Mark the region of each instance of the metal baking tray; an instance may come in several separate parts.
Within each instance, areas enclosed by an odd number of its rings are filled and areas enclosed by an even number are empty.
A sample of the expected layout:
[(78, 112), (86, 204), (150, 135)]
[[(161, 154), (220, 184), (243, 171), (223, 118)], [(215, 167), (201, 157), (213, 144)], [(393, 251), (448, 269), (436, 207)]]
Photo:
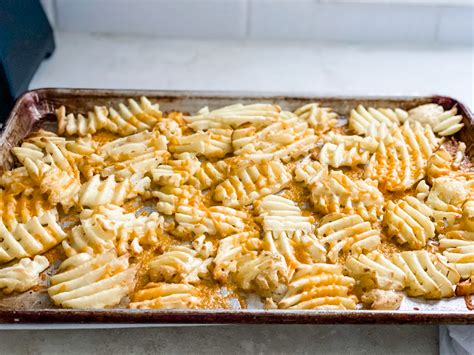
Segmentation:
[[(76, 310), (60, 309), (53, 306), (44, 290), (38, 290), (0, 299), (0, 323), (29, 324), (33, 323), (51, 324), (155, 324), (213, 324), (236, 323), (301, 323), (324, 324), (338, 323), (353, 324), (392, 323), (474, 323), (474, 312), (467, 309), (464, 299), (460, 297), (438, 301), (429, 301), (410, 298), (405, 298), (399, 311), (377, 311), (367, 310), (345, 311), (277, 310), (250, 309), (240, 310), (136, 310), (115, 308), (96, 310)], [(413, 97), (319, 97), (305, 94), (297, 95), (227, 92), (148, 91), (134, 90), (45, 89), (40, 89), (25, 93), (16, 103), (0, 137), (0, 171), (9, 168), (13, 161), (10, 148), (18, 145), (27, 134), (39, 126), (52, 126), (55, 121), (54, 110), (64, 104), (68, 112), (83, 112), (92, 109), (94, 105), (114, 105), (129, 97), (136, 98), (144, 95), (159, 102), (161, 111), (173, 111), (194, 112), (206, 105), (214, 108), (238, 102), (246, 104), (258, 102), (267, 102), (279, 104), (282, 108), (292, 110), (306, 103), (317, 101), (331, 107), (342, 116), (347, 116), (350, 110), (358, 104), (377, 107), (399, 107), (407, 109), (426, 103), (437, 103), (448, 109), (455, 105), (463, 116), (465, 126), (455, 137), (467, 144), (467, 153), (472, 161), (474, 157), (474, 115), (465, 105), (452, 98), (443, 96)]]

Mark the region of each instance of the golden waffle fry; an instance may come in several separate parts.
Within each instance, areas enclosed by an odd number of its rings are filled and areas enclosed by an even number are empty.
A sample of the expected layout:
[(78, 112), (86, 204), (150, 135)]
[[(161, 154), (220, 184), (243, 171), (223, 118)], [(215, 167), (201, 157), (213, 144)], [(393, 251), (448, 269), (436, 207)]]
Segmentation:
[(196, 171), (193, 178), (191, 179), (190, 183), (198, 189), (203, 190), (214, 187), (225, 180), (227, 177), (228, 164), (224, 160), (220, 160), (216, 162), (202, 162), (200, 166)]
[(200, 302), (200, 293), (198, 289), (193, 286), (188, 284), (170, 283), (149, 283), (141, 290), (136, 293), (133, 298), (133, 302), (130, 303), (129, 307), (135, 309), (162, 309), (197, 308)]
[(113, 249), (120, 255), (130, 252), (137, 254), (142, 251), (142, 244), (154, 245), (157, 241), (157, 229), (163, 226), (163, 221), (156, 212), (152, 213), (148, 216), (143, 216), (137, 217), (132, 213), (126, 213), (122, 208), (112, 205), (99, 206), (96, 210), (83, 210), (80, 215), (81, 224), (73, 228), (70, 234), (62, 243), (64, 249), (67, 256), (71, 256), (80, 253), (88, 253), (92, 255), (100, 254)]
[(231, 141), (232, 129), (222, 129), (212, 128), (205, 132), (199, 132), (186, 136), (176, 136), (170, 138), (169, 149), (170, 152), (177, 154), (188, 152), (189, 153), (193, 153), (199, 156), (203, 156), (209, 159), (218, 158), (222, 158), (227, 154), (232, 152), (232, 143)]
[(434, 134), (432, 130), (429, 126), (422, 127), (418, 122), (407, 122), (401, 127), (395, 127), (390, 132), (381, 142), (376, 153), (372, 156), (369, 164), (365, 172), (365, 176), (379, 181), (380, 188), (389, 191), (404, 191), (410, 189), (419, 181), (425, 177), (427, 164), (428, 160), (439, 145), (440, 141)]
[(375, 127), (385, 126), (388, 128), (395, 127), (407, 120), (408, 116), (407, 112), (399, 108), (394, 109), (384, 108), (377, 108), (369, 107), (367, 108), (360, 104), (356, 109), (351, 109), (349, 120), (349, 127), (353, 129), (357, 134), (366, 135), (371, 135), (371, 131)]
[(368, 291), (374, 289), (402, 291), (405, 287), (407, 278), (405, 272), (397, 266), (381, 253), (377, 251), (372, 251), (366, 255), (362, 254), (357, 256), (349, 256), (346, 261), (345, 266), (345, 270), (346, 274), (355, 279), (359, 288), (363, 291)]
[(243, 127), (235, 130), (232, 135), (232, 144), (235, 156), (241, 156), (255, 161), (264, 160), (280, 159), (285, 162), (299, 157), (314, 148), (317, 140), (314, 130), (309, 128), (308, 123), (290, 112), (282, 112), (277, 122), (271, 124), (259, 130), (256, 126)]
[(296, 204), (291, 200), (275, 195), (269, 195), (256, 202), (256, 209), (259, 214), (263, 231), (263, 248), (273, 254), (282, 256), (285, 268), (285, 275), (290, 278), (296, 269), (302, 264), (308, 264), (316, 262), (324, 262), (326, 258), (326, 251), (313, 233), (314, 227), (314, 218), (309, 216), (303, 216), (302, 212)]
[(197, 283), (203, 279), (209, 278), (209, 267), (212, 261), (212, 257), (204, 258), (193, 248), (188, 245), (184, 245), (180, 246), (171, 246), (162, 254), (152, 260), (149, 264), (149, 272), (150, 280), (154, 282), (183, 283)]
[(343, 166), (355, 167), (359, 165), (364, 165), (368, 163), (372, 153), (373, 153), (377, 150), (379, 143), (375, 138), (371, 137), (347, 136), (335, 134), (329, 134), (324, 137), (326, 143), (323, 145), (318, 158), (320, 163), (336, 168)]
[(327, 256), (330, 261), (334, 263), (338, 261), (341, 253), (349, 253), (353, 255), (358, 255), (362, 253), (375, 250), (381, 242), (379, 232), (373, 229), (370, 223), (363, 220), (361, 216), (357, 215), (347, 215), (339, 213), (333, 213), (323, 217), (317, 230), (317, 234), (319, 241), (327, 250)]
[(460, 276), (456, 269), (445, 262), (440, 254), (431, 254), (424, 250), (418, 251), (409, 251), (393, 254), (390, 260), (405, 273), (407, 277), (406, 282), (408, 296), (415, 297), (421, 296), (427, 299), (439, 299), (454, 296), (454, 286), (460, 281)]
[(167, 150), (167, 138), (161, 135), (157, 132), (144, 131), (133, 135), (111, 141), (103, 145), (99, 150), (99, 154), (102, 158), (105, 166), (100, 172), (103, 177), (114, 175), (118, 178), (122, 179), (129, 178), (138, 173), (143, 175), (151, 171), (167, 161), (170, 154)]
[(321, 107), (319, 103), (311, 103), (300, 107), (294, 111), (295, 115), (304, 120), (308, 122), (308, 123), (318, 134), (323, 133), (331, 129), (336, 125), (338, 116), (337, 113), (333, 112), (331, 108), (325, 107)]
[(8, 230), (3, 222), (0, 222), (0, 262), (4, 263), (16, 259), (27, 257), (32, 257), (36, 255), (44, 253), (61, 242), (66, 236), (66, 234), (57, 222), (57, 214), (55, 210), (50, 210), (37, 217), (33, 217), (25, 223), (18, 223), (13, 230)]
[(196, 156), (190, 153), (181, 153), (173, 160), (169, 160), (166, 165), (160, 165), (151, 171), (153, 178), (153, 180), (156, 184), (166, 186), (173, 186), (178, 187), (188, 182), (191, 177), (200, 169), (201, 163), (196, 157)]
[(425, 104), (412, 109), (408, 111), (408, 120), (419, 122), (423, 124), (429, 124), (432, 128), (434, 132), (441, 136), (449, 136), (458, 132), (465, 125), (462, 123), (463, 115), (457, 115), (457, 107), (453, 106), (450, 110), (445, 111), (443, 107), (437, 104)]
[(39, 283), (39, 274), (45, 270), (49, 265), (48, 258), (38, 255), (33, 258), (35, 259), (24, 258), (19, 260), (19, 262), (11, 266), (0, 269), (0, 287), (5, 295), (14, 292), (24, 292), (30, 289)]
[(279, 192), (289, 183), (291, 176), (282, 163), (278, 161), (270, 161), (266, 162), (254, 163), (235, 171), (236, 174), (231, 176), (226, 180), (216, 186), (213, 196), (214, 200), (220, 202), (226, 206), (235, 207), (248, 205), (258, 198), (270, 194)]
[(66, 110), (63, 105), (55, 112), (58, 120), (58, 133), (61, 134), (84, 136), (88, 134), (93, 134), (100, 130), (104, 130), (124, 136), (151, 129), (163, 117), (158, 104), (153, 104), (145, 97), (141, 97), (139, 103), (132, 99), (128, 100), (128, 106), (120, 103), (117, 110), (111, 107), (108, 109), (102, 106), (95, 106), (94, 111), (88, 112), (87, 117), (80, 114), (77, 115), (71, 114), (66, 115)]
[(185, 116), (184, 119), (189, 127), (196, 131), (206, 130), (218, 128), (236, 128), (247, 123), (250, 123), (255, 126), (264, 126), (276, 121), (281, 110), (279, 106), (267, 104), (255, 104), (249, 105), (235, 104), (211, 111), (206, 107), (200, 110), (196, 116)]
[(322, 166), (318, 163), (310, 162), (306, 162), (297, 168), (295, 173), (297, 180), (304, 181), (311, 191), (311, 201), (315, 210), (320, 213), (327, 214), (333, 212), (351, 214), (355, 213), (360, 215), (363, 219), (373, 222), (377, 221), (382, 212), (384, 202), (384, 198), (381, 192), (379, 191), (377, 182), (371, 179), (359, 180), (352, 180), (341, 171), (328, 170), (327, 166)]
[(383, 223), (386, 228), (389, 235), (395, 237), (397, 241), (401, 244), (407, 243), (412, 249), (420, 249), (425, 246), (428, 240), (434, 238), (435, 234), (435, 226), (433, 222), (433, 213), (432, 209), (412, 196), (408, 196), (396, 203), (390, 201), (387, 203)]
[(293, 277), (289, 282), (288, 289), (282, 300), (278, 304), (278, 308), (289, 309), (300, 309), (351, 310), (356, 309), (357, 297), (349, 294), (355, 283), (354, 279), (343, 275), (341, 265), (320, 264), (306, 265), (297, 270)]
[(113, 251), (108, 252), (94, 257), (87, 253), (83, 253), (72, 256), (64, 261), (61, 265), (57, 273), (50, 278), (51, 285), (48, 289), (48, 293), (55, 304), (67, 308), (101, 308), (114, 306), (118, 305), (123, 298), (129, 295), (134, 286), (134, 278), (136, 271), (136, 266), (130, 266), (128, 262), (128, 255), (117, 257)]

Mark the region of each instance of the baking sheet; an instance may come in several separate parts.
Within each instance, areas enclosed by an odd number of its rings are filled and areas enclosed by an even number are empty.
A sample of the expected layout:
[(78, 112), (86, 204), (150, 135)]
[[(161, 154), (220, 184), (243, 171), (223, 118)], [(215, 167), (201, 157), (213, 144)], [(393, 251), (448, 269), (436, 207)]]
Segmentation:
[[(71, 310), (54, 308), (43, 289), (43, 293), (31, 291), (0, 300), (0, 323), (24, 324), (24, 323), (52, 325), (60, 326), (64, 324), (120, 324), (127, 326), (134, 324), (162, 324), (261, 323), (312, 323), (316, 324), (333, 323), (469, 323), (474, 322), (474, 312), (467, 309), (463, 297), (437, 301), (429, 301), (409, 298), (405, 298), (399, 310), (395, 311), (301, 311), (248, 309), (244, 310), (144, 310), (118, 309), (88, 310)], [(468, 156), (474, 157), (474, 119), (470, 110), (465, 106), (454, 99), (442, 96), (420, 97), (317, 97), (310, 95), (289, 96), (280, 94), (144, 91), (61, 89), (42, 89), (26, 93), (18, 101), (0, 138), (0, 169), (4, 170), (10, 167), (13, 161), (10, 151), (12, 147), (18, 145), (25, 136), (37, 126), (55, 124), (54, 110), (60, 106), (65, 104), (67, 112), (85, 112), (92, 109), (94, 105), (115, 105), (128, 97), (137, 98), (144, 95), (160, 103), (160, 109), (166, 112), (177, 110), (185, 112), (195, 112), (203, 106), (215, 108), (238, 102), (245, 104), (260, 102), (269, 102), (277, 104), (288, 110), (292, 110), (304, 104), (316, 101), (331, 107), (342, 116), (347, 116), (350, 110), (358, 104), (377, 107), (399, 107), (407, 109), (430, 102), (438, 103), (447, 109), (456, 104), (464, 117), (465, 126), (456, 138), (466, 143)]]

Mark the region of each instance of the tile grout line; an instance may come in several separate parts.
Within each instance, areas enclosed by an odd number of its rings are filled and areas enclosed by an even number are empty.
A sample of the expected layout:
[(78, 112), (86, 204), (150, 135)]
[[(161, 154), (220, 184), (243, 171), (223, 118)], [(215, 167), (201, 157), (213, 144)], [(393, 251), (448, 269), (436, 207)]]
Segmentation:
[(250, 39), (250, 33), (251, 15), (251, 6), (250, 1), (253, 1), (251, 0), (245, 0), (245, 34), (244, 39)]

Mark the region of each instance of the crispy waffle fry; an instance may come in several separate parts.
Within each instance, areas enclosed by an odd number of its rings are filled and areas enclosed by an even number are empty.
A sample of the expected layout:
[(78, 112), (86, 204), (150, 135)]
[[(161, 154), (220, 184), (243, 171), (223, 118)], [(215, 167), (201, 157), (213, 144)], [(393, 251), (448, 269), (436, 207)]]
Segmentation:
[(288, 286), (288, 290), (281, 301), (277, 304), (279, 308), (288, 309), (324, 309), (328, 310), (355, 309), (357, 302), (357, 296), (349, 295), (355, 283), (354, 279), (342, 275), (342, 267), (339, 265), (320, 264), (307, 265), (303, 266), (295, 273)]
[(427, 162), (440, 142), (428, 125), (424, 127), (417, 123), (406, 122), (402, 127), (395, 127), (390, 132), (381, 142), (376, 153), (372, 156), (369, 164), (366, 170), (365, 176), (379, 181), (381, 189), (392, 191), (404, 191), (411, 188), (419, 181), (425, 177)]
[(297, 158), (311, 150), (315, 146), (317, 138), (313, 129), (308, 128), (308, 123), (289, 112), (285, 112), (280, 115), (278, 121), (259, 130), (256, 126), (243, 127), (235, 130), (232, 135), (232, 144), (235, 156), (243, 156), (248, 159), (257, 160), (263, 160), (280, 159), (284, 161), (288, 161)]
[(358, 165), (364, 165), (368, 163), (371, 155), (373, 153), (377, 150), (379, 144), (376, 139), (372, 137), (346, 136), (334, 134), (328, 134), (325, 138), (326, 143), (323, 146), (319, 154), (319, 161), (323, 164), (336, 168), (343, 166), (347, 166), (354, 167)]
[(39, 274), (45, 270), (49, 265), (48, 259), (43, 256), (37, 255), (34, 259), (24, 258), (14, 265), (0, 269), (0, 287), (5, 295), (14, 292), (24, 292), (33, 287), (39, 283)]
[(167, 137), (159, 135), (157, 131), (152, 132), (148, 131), (144, 131), (139, 133), (112, 141), (104, 145), (100, 148), (99, 153), (102, 158), (106, 166), (101, 169), (101, 175), (105, 177), (113, 175), (122, 179), (129, 178), (133, 175), (138, 173), (143, 175), (151, 171), (167, 160), (170, 154), (167, 150)]
[(474, 200), (469, 200), (464, 205), (462, 209), (463, 212), (458, 225), (454, 226), (444, 234), (439, 235), (440, 248), (443, 252), (443, 256), (447, 259), (449, 263), (453, 265), (464, 279), (471, 277), (474, 273)]
[(177, 223), (176, 229), (170, 233), (183, 237), (195, 235), (198, 236), (204, 233), (213, 236), (224, 237), (242, 230), (245, 228), (244, 220), (248, 218), (247, 213), (228, 207), (220, 206), (204, 207), (206, 206), (196, 207), (183, 205), (179, 205), (174, 216)]
[(277, 289), (286, 288), (285, 284), (287, 280), (287, 270), (284, 259), (281, 255), (266, 251), (260, 253), (254, 252), (247, 253), (238, 259), (236, 271), (234, 275), (234, 280), (240, 288), (247, 292), (252, 291), (256, 292), (260, 297), (270, 297)]
[[(319, 165), (314, 163), (309, 163), (310, 167), (302, 166), (296, 169), (297, 180), (304, 180), (311, 191), (311, 199), (314, 209), (318, 212), (325, 214), (334, 212), (350, 214), (354, 213), (358, 214), (365, 220), (375, 222), (381, 214), (384, 201), (384, 197), (377, 187), (377, 182), (371, 179), (359, 180), (352, 180), (341, 171), (328, 171), (327, 166), (321, 166), (319, 171), (314, 175), (310, 175)], [(311, 173), (307, 173), (308, 169)]]
[(191, 128), (196, 131), (206, 130), (218, 128), (236, 128), (247, 123), (250, 123), (254, 126), (264, 126), (276, 121), (281, 110), (279, 106), (267, 104), (257, 104), (249, 105), (235, 104), (211, 111), (206, 107), (202, 108), (197, 115), (184, 117), (184, 119)]
[(380, 236), (377, 230), (372, 229), (371, 224), (358, 215), (346, 215), (339, 213), (333, 213), (323, 217), (317, 230), (317, 234), (319, 241), (327, 250), (327, 256), (330, 261), (334, 263), (339, 260), (339, 254), (349, 252), (350, 254), (357, 255), (363, 252), (371, 251), (377, 248), (380, 243)]
[(439, 299), (454, 296), (454, 286), (460, 281), (460, 275), (452, 266), (444, 262), (440, 254), (431, 254), (424, 250), (418, 251), (410, 251), (393, 254), (391, 261), (405, 273), (407, 277), (406, 283), (408, 296), (415, 297), (423, 297), (427, 299)]
[(214, 128), (204, 132), (199, 132), (186, 136), (176, 136), (170, 138), (169, 148), (170, 152), (177, 154), (184, 153), (184, 152), (193, 153), (210, 159), (217, 158), (222, 158), (227, 154), (232, 152), (232, 141), (231, 137), (232, 133), (232, 129), (220, 129)]
[(297, 109), (294, 113), (301, 119), (305, 120), (318, 134), (323, 133), (329, 130), (335, 126), (337, 122), (337, 113), (333, 112), (331, 108), (325, 107), (321, 107), (319, 103), (311, 103), (303, 106)]
[(235, 273), (238, 269), (238, 262), (241, 257), (247, 253), (252, 252), (257, 252), (261, 250), (262, 243), (255, 232), (243, 232), (231, 235), (219, 241), (218, 248), (213, 263), (214, 266), (213, 271), (213, 276), (215, 280), (224, 283), (228, 281), (230, 274)]
[(368, 291), (374, 289), (402, 291), (405, 287), (407, 278), (404, 271), (398, 267), (381, 253), (377, 251), (372, 251), (366, 255), (362, 254), (358, 256), (349, 256), (346, 261), (345, 266), (345, 270), (346, 274), (354, 278), (357, 282), (357, 286), (363, 291)]
[(112, 251), (93, 257), (89, 254), (83, 253), (72, 256), (64, 261), (61, 265), (57, 273), (50, 278), (51, 285), (48, 289), (48, 293), (55, 304), (67, 308), (102, 308), (118, 305), (123, 298), (128, 295), (133, 288), (134, 284), (134, 276), (136, 272), (136, 266), (130, 266), (128, 262), (128, 255), (117, 257), (113, 251)]
[(283, 189), (290, 180), (291, 176), (282, 163), (278, 161), (267, 161), (269, 162), (252, 163), (239, 169), (235, 167), (235, 175), (232, 174), (228, 179), (217, 185), (214, 191), (213, 197), (215, 201), (221, 202), (226, 206), (235, 207), (248, 205), (258, 198), (269, 194), (276, 193)]
[(190, 183), (198, 189), (203, 190), (214, 187), (225, 180), (227, 177), (228, 164), (223, 160), (215, 162), (203, 162), (200, 166), (196, 171), (193, 178), (191, 179)]
[(193, 286), (188, 284), (170, 283), (149, 283), (145, 288), (135, 293), (133, 300), (128, 307), (135, 309), (165, 309), (188, 308), (196, 308), (200, 302), (200, 293), (198, 289)]
[(177, 156), (177, 159), (168, 161), (167, 165), (161, 165), (151, 171), (154, 182), (160, 185), (178, 187), (188, 182), (188, 181), (197, 171), (200, 168), (201, 164), (194, 154), (187, 153), (182, 153)]
[(436, 225), (436, 231), (441, 232), (454, 225), (459, 218), (461, 218), (462, 212), (462, 205), (468, 200), (474, 198), (474, 182), (465, 180), (464, 178), (460, 178), (456, 179), (448, 177), (441, 177), (433, 180), (433, 185), (427, 197), (425, 202), (429, 207), (433, 209), (433, 215)]
[(385, 108), (379, 108), (377, 109), (372, 107), (366, 108), (362, 105), (360, 105), (355, 109), (351, 109), (349, 120), (349, 127), (353, 129), (357, 134), (366, 135), (370, 135), (371, 129), (384, 125), (389, 128), (398, 126), (401, 123), (405, 122), (408, 117), (408, 113), (400, 108), (393, 109)]
[(80, 206), (93, 207), (108, 204), (112, 204), (120, 206), (128, 199), (133, 198), (140, 194), (143, 194), (149, 187), (151, 180), (147, 177), (143, 177), (138, 174), (129, 179), (127, 178), (119, 182), (117, 182), (114, 175), (108, 176), (105, 180), (101, 180), (99, 175), (95, 175), (83, 185), (81, 187), (79, 194), (79, 200), (78, 202)]
[(46, 199), (38, 190), (35, 190), (30, 194), (23, 193), (18, 195), (11, 194), (0, 188), (0, 215), (4, 224), (8, 230), (13, 230), (18, 223), (27, 223), (32, 217), (39, 216), (47, 212), (52, 207)]
[(425, 246), (428, 240), (434, 238), (435, 234), (435, 226), (433, 222), (433, 213), (432, 209), (414, 197), (408, 196), (396, 203), (389, 201), (387, 204), (383, 222), (389, 235), (396, 238), (397, 242), (401, 244), (407, 243), (412, 249), (420, 249)]
[(171, 246), (162, 254), (152, 260), (149, 265), (149, 271), (150, 280), (154, 282), (183, 283), (198, 283), (201, 279), (206, 279), (210, 277), (209, 271), (209, 267), (212, 261), (212, 257), (204, 258), (195, 250), (191, 246), (185, 245), (180, 246)]
[(25, 223), (18, 223), (13, 230), (8, 230), (4, 224), (0, 221), (0, 262), (5, 263), (15, 259), (34, 256), (45, 252), (60, 243), (66, 236), (66, 234), (57, 222), (57, 214), (55, 210), (51, 210), (46, 212), (38, 217), (33, 217)]
[(122, 208), (112, 205), (100, 206), (95, 210), (83, 210), (80, 215), (81, 224), (73, 228), (67, 239), (63, 241), (62, 245), (67, 256), (71, 256), (80, 253), (88, 253), (92, 255), (103, 253), (115, 248), (120, 256), (130, 251), (136, 254), (141, 253), (143, 244), (152, 245), (157, 243), (157, 230), (162, 227), (163, 221), (156, 212), (152, 213), (148, 216), (135, 217), (134, 213), (126, 213)]
[(449, 136), (458, 132), (464, 125), (462, 122), (462, 115), (457, 115), (457, 107), (453, 106), (450, 110), (445, 111), (443, 107), (437, 104), (425, 104), (412, 109), (408, 111), (408, 120), (419, 122), (423, 124), (429, 124), (432, 128), (434, 132), (441, 136)]
[(269, 195), (256, 202), (256, 209), (259, 214), (263, 231), (263, 248), (273, 254), (282, 256), (284, 263), (285, 273), (290, 279), (296, 268), (302, 264), (317, 262), (324, 262), (326, 258), (326, 251), (316, 238), (313, 232), (314, 228), (314, 218), (309, 216), (303, 216), (302, 212), (296, 204), (291, 200), (275, 195)]
[(80, 114), (77, 115), (71, 114), (66, 115), (66, 110), (63, 105), (55, 112), (58, 120), (58, 133), (61, 134), (84, 136), (88, 134), (93, 134), (102, 129), (114, 133), (124, 136), (136, 133), (142, 131), (152, 129), (157, 122), (163, 117), (158, 104), (153, 104), (145, 97), (141, 97), (139, 103), (132, 99), (128, 100), (128, 107), (121, 102), (118, 106), (117, 110), (112, 107), (108, 108), (101, 106), (95, 106), (93, 111), (87, 113), (87, 118)]

